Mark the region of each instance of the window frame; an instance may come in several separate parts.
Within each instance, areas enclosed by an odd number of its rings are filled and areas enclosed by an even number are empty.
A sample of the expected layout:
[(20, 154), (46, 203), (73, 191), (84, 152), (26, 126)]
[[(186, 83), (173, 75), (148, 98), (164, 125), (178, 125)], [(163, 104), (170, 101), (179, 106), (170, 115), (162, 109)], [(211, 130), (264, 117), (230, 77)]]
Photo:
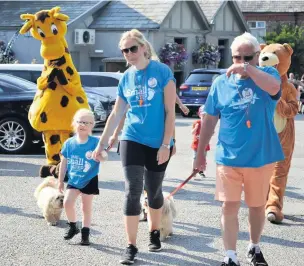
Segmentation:
[[(250, 29), (266, 29), (266, 21), (255, 21), (251, 20), (253, 21), (249, 20), (251, 21), (247, 21), (247, 23)], [(258, 27), (258, 23), (263, 23), (264, 25), (264, 27)], [(250, 24), (254, 22), (255, 23), (255, 27), (252, 27)]]

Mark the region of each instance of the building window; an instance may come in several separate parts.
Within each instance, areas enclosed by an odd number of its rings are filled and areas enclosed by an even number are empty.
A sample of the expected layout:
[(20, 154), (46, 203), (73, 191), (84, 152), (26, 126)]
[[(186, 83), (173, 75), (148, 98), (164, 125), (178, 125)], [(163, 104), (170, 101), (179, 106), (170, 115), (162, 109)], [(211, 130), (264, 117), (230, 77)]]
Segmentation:
[(266, 27), (266, 22), (264, 21), (249, 21), (247, 22), (248, 24), (250, 29), (265, 29)]

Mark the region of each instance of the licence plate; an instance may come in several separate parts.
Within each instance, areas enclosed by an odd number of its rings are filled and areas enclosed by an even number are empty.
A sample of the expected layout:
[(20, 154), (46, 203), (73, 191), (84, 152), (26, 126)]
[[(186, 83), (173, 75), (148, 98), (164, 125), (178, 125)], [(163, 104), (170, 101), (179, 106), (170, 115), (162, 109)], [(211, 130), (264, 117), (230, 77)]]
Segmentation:
[(204, 91), (208, 90), (208, 87), (197, 87), (193, 86), (192, 89), (194, 91)]

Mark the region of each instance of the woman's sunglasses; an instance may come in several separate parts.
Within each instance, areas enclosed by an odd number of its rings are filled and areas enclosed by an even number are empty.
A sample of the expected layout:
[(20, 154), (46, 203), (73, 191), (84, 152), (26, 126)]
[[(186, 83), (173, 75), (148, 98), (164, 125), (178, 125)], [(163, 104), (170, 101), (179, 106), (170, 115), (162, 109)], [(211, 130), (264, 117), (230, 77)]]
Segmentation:
[(138, 46), (135, 45), (129, 48), (121, 49), (121, 52), (125, 54), (128, 54), (129, 52), (133, 53), (137, 53), (138, 49)]
[(239, 61), (240, 60), (244, 59), (245, 62), (251, 61), (255, 56), (257, 54), (255, 53), (252, 55), (243, 56), (237, 55), (233, 55), (232, 58)]

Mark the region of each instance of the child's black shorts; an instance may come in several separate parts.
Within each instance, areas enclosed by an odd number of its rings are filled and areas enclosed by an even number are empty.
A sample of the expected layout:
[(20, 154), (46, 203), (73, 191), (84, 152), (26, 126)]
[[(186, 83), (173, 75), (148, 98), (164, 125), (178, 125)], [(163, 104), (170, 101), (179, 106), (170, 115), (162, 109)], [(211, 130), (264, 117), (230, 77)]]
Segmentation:
[(81, 193), (91, 195), (99, 195), (98, 180), (98, 175), (94, 177), (90, 180), (90, 181), (84, 188), (80, 189), (77, 188), (73, 186), (68, 184), (67, 187), (67, 189), (78, 189)]

